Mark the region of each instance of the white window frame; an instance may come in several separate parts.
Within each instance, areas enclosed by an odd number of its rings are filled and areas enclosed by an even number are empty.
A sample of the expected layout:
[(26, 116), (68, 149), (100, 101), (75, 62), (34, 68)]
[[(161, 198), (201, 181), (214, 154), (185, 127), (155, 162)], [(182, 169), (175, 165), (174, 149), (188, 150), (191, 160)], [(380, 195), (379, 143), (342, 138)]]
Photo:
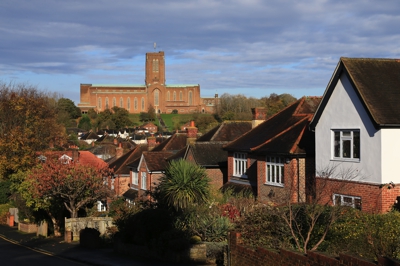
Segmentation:
[(237, 177), (246, 178), (247, 178), (247, 154), (245, 153), (235, 152), (233, 156), (234, 165), (233, 166), (233, 175)]
[(147, 173), (145, 172), (141, 172), (141, 189), (143, 190), (147, 190)]
[(134, 185), (138, 185), (139, 179), (139, 173), (136, 171), (132, 171), (132, 184)]
[(283, 187), (284, 185), (284, 174), (285, 162), (285, 158), (281, 157), (271, 156), (267, 156), (266, 159), (266, 184), (270, 185)]
[[(335, 160), (356, 161), (360, 161), (360, 131), (359, 129), (332, 129), (332, 159)], [(350, 150), (347, 156), (345, 149), (345, 143), (348, 143)], [(357, 134), (358, 136), (358, 147), (356, 147), (357, 143)], [(358, 149), (358, 154), (356, 153)]]
[(333, 194), (333, 204), (338, 206), (338, 202), (340, 206), (346, 206), (354, 208), (361, 210), (362, 204), (361, 197), (355, 196), (346, 195), (338, 194)]

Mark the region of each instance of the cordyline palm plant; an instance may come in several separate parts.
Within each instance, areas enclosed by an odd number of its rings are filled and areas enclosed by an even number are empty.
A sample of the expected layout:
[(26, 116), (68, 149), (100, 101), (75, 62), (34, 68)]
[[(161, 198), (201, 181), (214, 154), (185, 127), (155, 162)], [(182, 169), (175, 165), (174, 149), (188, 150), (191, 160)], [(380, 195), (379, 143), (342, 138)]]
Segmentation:
[(171, 161), (159, 183), (158, 187), (161, 198), (168, 206), (172, 207), (177, 211), (186, 209), (193, 204), (200, 204), (205, 203), (208, 201), (210, 193), (209, 188), (209, 179), (205, 171), (205, 169), (193, 163), (181, 159), (179, 160)]

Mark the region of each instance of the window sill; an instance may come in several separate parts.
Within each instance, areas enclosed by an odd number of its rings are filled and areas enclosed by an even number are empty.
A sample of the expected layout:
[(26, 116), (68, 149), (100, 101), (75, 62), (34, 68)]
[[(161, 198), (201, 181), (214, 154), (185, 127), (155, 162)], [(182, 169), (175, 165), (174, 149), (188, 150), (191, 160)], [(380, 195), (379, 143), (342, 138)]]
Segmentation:
[(242, 176), (236, 175), (234, 175), (232, 176), (237, 178), (244, 179), (248, 179), (248, 176), (246, 175), (240, 175)]
[(360, 159), (344, 158), (332, 158), (331, 161), (347, 162), (351, 162), (358, 163), (360, 162)]
[(271, 183), (267, 182), (263, 185), (273, 186), (278, 187), (282, 187), (283, 189), (284, 185), (285, 184)]

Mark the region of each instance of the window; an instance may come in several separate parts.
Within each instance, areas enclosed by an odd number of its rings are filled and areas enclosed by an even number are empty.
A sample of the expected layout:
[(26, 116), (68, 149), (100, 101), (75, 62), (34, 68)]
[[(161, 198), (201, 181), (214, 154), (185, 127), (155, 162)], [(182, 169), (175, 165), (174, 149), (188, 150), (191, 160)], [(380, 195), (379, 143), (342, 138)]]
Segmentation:
[(123, 108), (123, 98), (121, 96), (120, 101), (120, 108)]
[(267, 157), (266, 160), (266, 183), (270, 185), (283, 186), (284, 184), (284, 158), (280, 157)]
[(141, 103), (141, 110), (144, 111), (145, 109), (145, 100), (142, 96)]
[(105, 102), (105, 109), (109, 109), (109, 101), (108, 97), (106, 97)]
[(233, 175), (236, 176), (240, 177), (247, 178), (246, 172), (247, 168), (247, 157), (246, 153), (234, 153), (234, 171)]
[(179, 96), (179, 100), (182, 101), (183, 99), (183, 95), (182, 91), (180, 91)]
[(336, 159), (351, 159), (360, 160), (360, 134), (359, 130), (333, 130), (333, 157)]
[(116, 99), (114, 96), (112, 102), (114, 108), (116, 105)]
[(137, 98), (134, 98), (134, 110), (137, 110), (138, 108), (138, 102)]
[(333, 197), (333, 203), (334, 205), (343, 206), (347, 206), (361, 210), (361, 197), (351, 196), (346, 195), (334, 194)]
[(142, 172), (141, 175), (142, 173), (141, 178), (141, 189), (146, 190), (147, 188), (147, 177), (146, 172)]
[(131, 106), (129, 105), (131, 105), (130, 100), (130, 99), (128, 96), (127, 103), (127, 108), (129, 111)]
[(176, 101), (176, 92), (174, 90), (173, 95), (173, 101)]
[(98, 108), (100, 111), (102, 107), (102, 103), (101, 98), (98, 98)]
[(188, 96), (189, 100), (189, 104), (190, 106), (194, 103), (191, 102), (193, 101), (192, 96), (192, 91), (189, 91), (189, 98)]
[(138, 185), (138, 172), (132, 171), (132, 184), (134, 185)]
[(153, 64), (152, 66), (153, 68), (153, 72), (158, 72), (159, 70), (159, 68), (158, 59), (154, 59), (152, 60)]
[(170, 92), (168, 91), (166, 95), (168, 96), (166, 97), (168, 102), (169, 100), (170, 102)]
[(159, 104), (159, 91), (157, 88), (154, 92), (154, 102), (155, 106), (158, 106)]

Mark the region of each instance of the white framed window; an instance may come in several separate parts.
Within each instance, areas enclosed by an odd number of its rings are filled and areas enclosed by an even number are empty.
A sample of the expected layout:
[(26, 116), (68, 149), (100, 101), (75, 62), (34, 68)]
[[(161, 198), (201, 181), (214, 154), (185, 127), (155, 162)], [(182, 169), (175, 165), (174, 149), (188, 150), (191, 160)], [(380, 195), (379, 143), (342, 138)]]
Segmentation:
[(132, 184), (134, 185), (138, 185), (138, 172), (134, 171), (130, 172), (132, 173)]
[(246, 172), (247, 170), (247, 154), (245, 153), (234, 152), (234, 164), (233, 171), (234, 169), (233, 175), (236, 176), (244, 178), (247, 178)]
[(147, 173), (145, 172), (141, 172), (141, 189), (146, 190), (147, 188)]
[(360, 130), (332, 130), (333, 142), (333, 159), (355, 160), (360, 161)]
[(333, 194), (333, 204), (335, 205), (342, 206), (346, 206), (354, 208), (361, 210), (361, 204), (362, 206), (361, 197), (345, 195), (337, 194)]
[(278, 186), (283, 186), (284, 184), (284, 165), (285, 159), (282, 157), (273, 157), (267, 156), (266, 159), (266, 184)]

